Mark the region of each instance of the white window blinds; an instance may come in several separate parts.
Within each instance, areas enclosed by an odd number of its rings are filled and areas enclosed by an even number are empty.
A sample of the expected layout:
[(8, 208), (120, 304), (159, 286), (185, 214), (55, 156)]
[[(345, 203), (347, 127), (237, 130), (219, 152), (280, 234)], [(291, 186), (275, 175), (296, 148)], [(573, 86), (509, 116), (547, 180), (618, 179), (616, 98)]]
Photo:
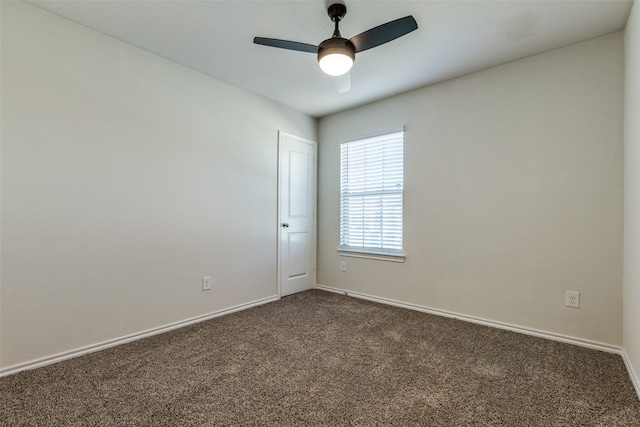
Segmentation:
[(340, 215), (340, 249), (369, 253), (388, 254), (402, 254), (403, 210), (403, 130), (392, 133), (341, 144), (341, 192)]

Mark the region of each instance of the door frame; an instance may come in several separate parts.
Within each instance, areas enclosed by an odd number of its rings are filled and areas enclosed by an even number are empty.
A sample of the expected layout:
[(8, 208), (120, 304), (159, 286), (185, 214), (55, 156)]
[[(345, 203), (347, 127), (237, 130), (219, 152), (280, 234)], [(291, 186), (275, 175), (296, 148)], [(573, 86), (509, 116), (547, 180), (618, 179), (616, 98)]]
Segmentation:
[(317, 163), (318, 142), (301, 137), (279, 130), (278, 135), (277, 162), (277, 203), (276, 244), (276, 267), (277, 271), (276, 276), (276, 288), (278, 297), (282, 297), (282, 284), (281, 249), (280, 238), (282, 219), (282, 213), (280, 208), (281, 196), (281, 168), (282, 140), (284, 137), (313, 146), (313, 171), (312, 175), (313, 203), (312, 249), (312, 264), (311, 273), (312, 289), (316, 287), (317, 253), (317, 169), (318, 171)]

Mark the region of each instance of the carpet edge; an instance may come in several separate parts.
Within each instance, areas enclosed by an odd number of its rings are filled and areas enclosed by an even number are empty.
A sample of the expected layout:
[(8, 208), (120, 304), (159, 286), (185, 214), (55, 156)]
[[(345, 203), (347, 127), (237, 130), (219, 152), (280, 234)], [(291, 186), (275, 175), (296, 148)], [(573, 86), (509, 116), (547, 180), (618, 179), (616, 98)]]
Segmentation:
[(255, 307), (279, 300), (279, 295), (272, 296), (252, 301), (190, 318), (132, 334), (97, 343), (52, 355), (21, 363), (4, 368), (0, 368), (0, 378), (14, 374), (19, 372), (33, 369), (56, 363), (102, 350), (160, 334), (225, 315)]
[(434, 308), (417, 304), (409, 303), (368, 294), (317, 284), (315, 289), (331, 292), (384, 304), (426, 313), (444, 317), (452, 318), (468, 322), (538, 337), (551, 340), (621, 355), (622, 353), (622, 347), (608, 344), (550, 332), (492, 320)]

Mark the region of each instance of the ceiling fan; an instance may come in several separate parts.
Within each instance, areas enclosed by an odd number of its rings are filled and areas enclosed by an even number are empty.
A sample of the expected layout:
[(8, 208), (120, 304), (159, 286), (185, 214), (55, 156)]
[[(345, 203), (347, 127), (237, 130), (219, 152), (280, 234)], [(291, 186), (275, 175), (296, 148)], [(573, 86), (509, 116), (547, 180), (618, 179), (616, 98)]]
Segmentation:
[(277, 39), (258, 37), (254, 37), (254, 43), (262, 45), (310, 53), (317, 53), (317, 57), (320, 68), (327, 74), (333, 76), (341, 76), (350, 70), (355, 60), (355, 54), (381, 45), (412, 32), (418, 28), (416, 21), (411, 15), (391, 21), (368, 30), (355, 36), (350, 39), (346, 39), (341, 36), (339, 29), (339, 24), (346, 14), (347, 10), (346, 5), (339, 3), (328, 6), (328, 15), (335, 24), (335, 29), (331, 38), (323, 41), (318, 46), (304, 43)]

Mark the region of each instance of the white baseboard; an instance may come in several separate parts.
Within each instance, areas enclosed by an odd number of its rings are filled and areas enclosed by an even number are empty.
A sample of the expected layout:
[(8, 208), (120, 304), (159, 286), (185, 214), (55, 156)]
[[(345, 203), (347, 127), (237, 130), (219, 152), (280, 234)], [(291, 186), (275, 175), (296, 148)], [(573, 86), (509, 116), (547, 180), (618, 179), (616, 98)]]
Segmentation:
[(453, 312), (381, 297), (317, 284), (316, 289), (340, 294), (370, 301), (394, 306), (436, 315), (460, 320), (468, 322), (538, 337), (580, 346), (616, 354), (622, 354), (622, 348), (608, 344), (569, 336), (520, 326)]
[(217, 317), (254, 307), (279, 300), (281, 298), (277, 295), (242, 304), (231, 307), (169, 324), (155, 328), (87, 346), (23, 363), (0, 369), (0, 377), (7, 376), (18, 372), (37, 368), (105, 349), (163, 333), (186, 326), (208, 320)]
[(640, 400), (640, 378), (636, 372), (633, 366), (625, 349), (623, 349), (621, 354), (626, 367), (631, 379), (633, 385), (637, 394)]

